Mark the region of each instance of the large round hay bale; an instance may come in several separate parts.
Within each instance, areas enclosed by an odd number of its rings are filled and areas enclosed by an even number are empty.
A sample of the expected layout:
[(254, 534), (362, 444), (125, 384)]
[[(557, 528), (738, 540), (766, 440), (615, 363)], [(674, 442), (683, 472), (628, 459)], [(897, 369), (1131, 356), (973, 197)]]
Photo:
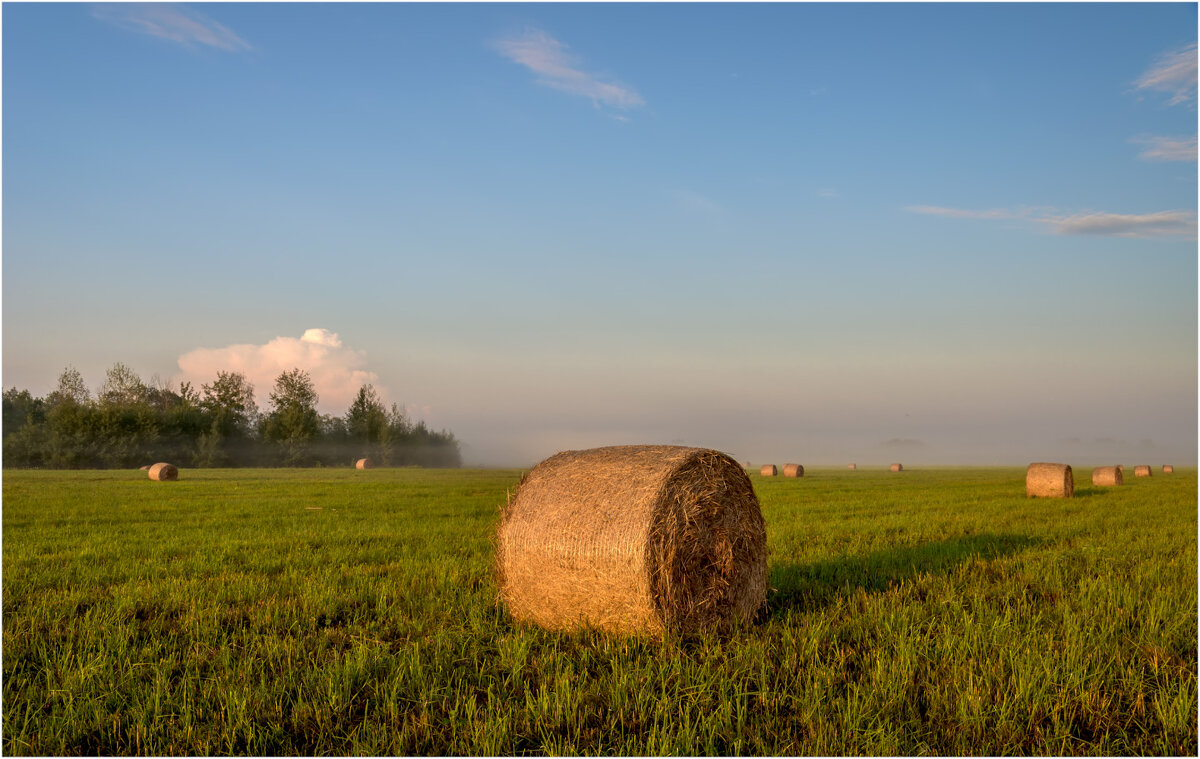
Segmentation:
[(903, 467), (901, 463), (894, 463), (890, 465), (890, 472), (898, 472), (903, 471)]
[(375, 464), (370, 458), (362, 458), (357, 460), (355, 465), (356, 469), (360, 470), (364, 470), (374, 468)]
[(1139, 465), (1134, 467), (1134, 473), (1135, 477), (1148, 477), (1152, 476), (1151, 466), (1147, 465)]
[(763, 465), (760, 470), (760, 476), (776, 476), (778, 471), (776, 465)]
[(504, 510), (496, 535), (497, 577), (501, 595), (514, 618), (555, 630), (589, 626), (610, 631), (660, 635), (668, 630), (690, 633), (705, 629), (722, 629), (737, 621), (750, 620), (766, 598), (767, 576), (765, 524), (748, 475), (733, 459), (710, 449), (669, 446), (619, 446), (558, 453), (537, 465), (523, 479)]
[(1069, 465), (1054, 463), (1031, 463), (1027, 468), (1026, 489), (1027, 497), (1040, 497), (1069, 498), (1073, 497), (1074, 491), (1073, 471)]
[(856, 463), (851, 463), (846, 467), (850, 470), (856, 470)]
[(804, 476), (804, 466), (797, 464), (785, 464), (783, 470), (783, 476), (795, 478)]
[(178, 470), (173, 464), (159, 462), (148, 468), (148, 473), (149, 479), (156, 481), (174, 481), (178, 479)]
[(1163, 465), (1162, 468), (1163, 473), (1173, 473), (1174, 469), (1173, 470), (1173, 465)]
[(1119, 466), (1095, 467), (1092, 473), (1092, 486), (1116, 486), (1123, 485), (1123, 473)]

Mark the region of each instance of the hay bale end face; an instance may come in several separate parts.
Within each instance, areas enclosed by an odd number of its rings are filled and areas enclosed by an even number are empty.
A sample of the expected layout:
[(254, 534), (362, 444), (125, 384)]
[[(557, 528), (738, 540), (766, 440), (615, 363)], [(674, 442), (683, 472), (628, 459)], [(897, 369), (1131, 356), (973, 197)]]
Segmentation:
[(1068, 465), (1055, 463), (1031, 463), (1027, 468), (1026, 489), (1027, 497), (1072, 498), (1074, 493), (1074, 485), (1072, 468)]
[(795, 478), (804, 476), (804, 466), (797, 464), (785, 464), (783, 470), (784, 477), (788, 477)]
[(898, 472), (903, 471), (903, 465), (900, 463), (892, 463), (889, 468), (891, 472)]
[(1134, 467), (1134, 473), (1135, 477), (1148, 477), (1152, 476), (1152, 471), (1150, 465), (1140, 465)]
[(763, 465), (760, 470), (760, 476), (777, 476), (777, 467), (774, 465)]
[(1163, 473), (1167, 473), (1168, 474), (1173, 473), (1174, 470), (1172, 465), (1163, 465), (1162, 469)]
[(367, 458), (363, 458), (356, 461), (355, 467), (359, 470), (364, 470), (374, 468), (375, 464), (371, 459)]
[(714, 450), (672, 446), (619, 446), (559, 453), (538, 464), (523, 479), (504, 510), (496, 535), (497, 578), (502, 598), (515, 619), (551, 629), (568, 629), (589, 626), (613, 632), (659, 635), (671, 630), (686, 634), (706, 629), (721, 629), (752, 618), (765, 599), (767, 576), (765, 524), (748, 475), (734, 460)]
[(178, 470), (174, 465), (167, 463), (157, 463), (149, 468), (148, 473), (149, 479), (156, 481), (174, 481), (178, 479)]
[(1118, 466), (1096, 467), (1092, 473), (1092, 486), (1118, 486), (1123, 485), (1123, 473)]

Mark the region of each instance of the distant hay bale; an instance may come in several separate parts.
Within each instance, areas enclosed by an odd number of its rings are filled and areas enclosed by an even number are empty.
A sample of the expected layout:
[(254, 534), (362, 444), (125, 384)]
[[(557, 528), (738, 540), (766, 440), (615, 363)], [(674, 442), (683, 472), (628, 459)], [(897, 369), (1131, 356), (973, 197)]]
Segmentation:
[(1174, 470), (1172, 465), (1163, 465), (1162, 469), (1163, 473), (1167, 473), (1168, 474), (1173, 473)]
[(374, 462), (369, 458), (363, 458), (358, 460), (355, 465), (356, 469), (360, 470), (364, 470), (374, 468), (375, 466)]
[(1139, 465), (1134, 467), (1134, 473), (1135, 477), (1148, 477), (1152, 476), (1152, 471), (1150, 465)]
[(763, 465), (760, 470), (760, 476), (776, 476), (777, 472), (777, 467), (774, 465)]
[(1072, 498), (1074, 493), (1074, 485), (1072, 468), (1068, 465), (1055, 463), (1031, 463), (1027, 468), (1026, 487), (1027, 497)]
[(804, 476), (804, 466), (797, 464), (785, 464), (783, 470), (783, 476), (795, 478)]
[(139, 468), (140, 471), (147, 471), (152, 467), (149, 465), (144, 465)]
[(1119, 466), (1095, 467), (1092, 473), (1092, 486), (1116, 486), (1123, 485), (1123, 473)]
[(157, 463), (148, 468), (148, 473), (149, 479), (156, 481), (174, 481), (178, 479), (178, 470), (174, 465), (167, 463)]
[(524, 477), (504, 509), (496, 535), (496, 573), (501, 595), (514, 619), (556, 630), (590, 626), (608, 631), (660, 635), (669, 630), (686, 634), (750, 620), (766, 598), (767, 576), (765, 524), (748, 475), (734, 460), (716, 451), (701, 448), (644, 445), (610, 447), (560, 453), (541, 462)]
[(903, 471), (903, 467), (901, 463), (894, 463), (890, 465), (890, 472), (898, 472)]
[(850, 470), (856, 470), (856, 465), (855, 463), (851, 463), (846, 467)]

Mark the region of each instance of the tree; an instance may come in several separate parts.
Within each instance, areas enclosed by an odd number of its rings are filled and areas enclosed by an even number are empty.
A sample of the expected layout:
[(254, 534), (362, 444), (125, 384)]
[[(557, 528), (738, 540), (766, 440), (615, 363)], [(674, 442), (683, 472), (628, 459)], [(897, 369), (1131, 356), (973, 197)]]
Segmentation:
[(106, 373), (106, 378), (101, 388), (98, 399), (102, 405), (111, 406), (132, 406), (148, 402), (150, 393), (148, 388), (131, 368), (120, 362), (116, 362)]
[(72, 403), (78, 405), (87, 404), (90, 400), (90, 394), (80, 372), (69, 365), (59, 376), (56, 389), (47, 396), (47, 405), (56, 406), (62, 403)]
[(375, 445), (379, 443), (381, 435), (388, 423), (388, 413), (374, 388), (370, 383), (362, 386), (347, 412), (345, 420), (347, 431), (352, 440), (359, 446), (364, 456)]
[(320, 417), (316, 409), (318, 397), (309, 374), (298, 368), (283, 373), (276, 379), (275, 386), (269, 396), (271, 407), (264, 421), (263, 437), (278, 444), (281, 452), (283, 465), (294, 466), (306, 463), (309, 457), (309, 446), (320, 430)]
[(210, 384), (202, 385), (201, 407), (214, 417), (218, 434), (225, 439), (237, 436), (248, 436), (259, 412), (254, 397), (254, 389), (243, 373), (219, 371), (216, 379)]

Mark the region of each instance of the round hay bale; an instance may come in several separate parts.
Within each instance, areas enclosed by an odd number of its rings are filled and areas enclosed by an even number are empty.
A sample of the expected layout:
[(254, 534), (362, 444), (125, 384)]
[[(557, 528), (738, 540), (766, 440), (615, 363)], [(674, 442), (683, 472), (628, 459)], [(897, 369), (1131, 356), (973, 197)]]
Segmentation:
[(355, 467), (359, 470), (364, 470), (374, 468), (375, 464), (370, 458), (363, 458), (356, 461)]
[(856, 468), (857, 468), (855, 463), (851, 463), (846, 467), (850, 470), (856, 470)]
[(701, 448), (645, 445), (609, 447), (560, 453), (539, 463), (522, 480), (504, 510), (496, 535), (497, 579), (501, 595), (515, 619), (554, 629), (570, 629), (585, 625), (609, 631), (660, 635), (669, 630), (686, 634), (705, 629), (721, 629), (752, 618), (765, 599), (767, 576), (765, 524), (748, 475), (735, 461), (717, 451)]
[(777, 476), (777, 467), (774, 465), (763, 465), (760, 470), (760, 476)]
[(903, 471), (903, 467), (901, 463), (894, 463), (890, 465), (890, 472), (898, 472)]
[(152, 467), (149, 465), (144, 465), (139, 468), (140, 471), (147, 471)]
[(1123, 485), (1123, 473), (1118, 466), (1096, 467), (1092, 473), (1092, 486), (1116, 486)]
[(1073, 471), (1069, 465), (1054, 463), (1031, 463), (1027, 468), (1026, 489), (1027, 497), (1042, 497), (1069, 498), (1073, 497), (1074, 491)]
[(1163, 465), (1162, 469), (1163, 473), (1173, 473), (1174, 470), (1172, 465)]
[(174, 481), (178, 479), (178, 470), (173, 464), (159, 462), (148, 468), (148, 473), (149, 479), (156, 481)]
[(1151, 466), (1147, 465), (1139, 465), (1134, 467), (1134, 473), (1135, 477), (1148, 477), (1152, 476)]
[(783, 470), (783, 476), (795, 478), (804, 476), (804, 466), (797, 464), (785, 464)]

